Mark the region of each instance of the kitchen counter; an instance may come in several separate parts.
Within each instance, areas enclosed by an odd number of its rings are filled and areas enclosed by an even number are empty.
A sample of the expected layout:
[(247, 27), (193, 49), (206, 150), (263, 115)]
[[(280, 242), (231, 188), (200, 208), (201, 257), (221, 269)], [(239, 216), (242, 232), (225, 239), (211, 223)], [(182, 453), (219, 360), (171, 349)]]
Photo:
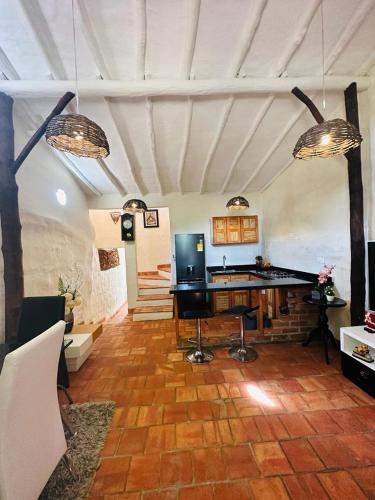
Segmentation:
[(254, 290), (265, 289), (298, 287), (303, 286), (310, 286), (314, 284), (314, 282), (297, 278), (281, 278), (277, 279), (260, 279), (252, 281), (234, 281), (211, 283), (205, 283), (183, 284), (172, 285), (169, 292), (170, 294), (174, 294), (194, 292), (214, 292), (240, 290)]
[[(251, 264), (247, 265), (244, 265), (228, 265), (224, 268), (223, 266), (207, 266), (206, 269), (210, 276), (230, 275), (243, 274), (250, 274), (256, 276), (263, 277), (258, 273), (266, 270), (257, 268), (255, 264)], [(317, 278), (318, 278), (317, 274), (297, 270), (288, 268), (284, 268), (276, 266), (272, 266), (265, 271), (277, 271), (288, 274), (293, 275), (293, 277), (311, 282), (316, 282)]]

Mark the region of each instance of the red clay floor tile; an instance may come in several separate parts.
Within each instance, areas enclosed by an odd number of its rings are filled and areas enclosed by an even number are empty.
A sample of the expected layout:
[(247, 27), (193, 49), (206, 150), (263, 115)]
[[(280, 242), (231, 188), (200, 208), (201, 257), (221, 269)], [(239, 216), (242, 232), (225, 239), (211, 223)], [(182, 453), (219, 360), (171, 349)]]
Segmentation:
[(219, 481), (226, 479), (226, 470), (225, 465), (220, 448), (202, 448), (200, 449), (193, 450), (194, 476), (196, 482)]
[(361, 500), (367, 498), (360, 488), (355, 482), (348, 472), (344, 471), (336, 471), (338, 472), (324, 473), (319, 473), (318, 476), (320, 481), (332, 500), (337, 500), (350, 499)]
[(280, 478), (265, 478), (263, 479), (252, 479), (249, 483), (251, 491), (255, 500), (288, 500), (289, 497), (282, 482)]
[(299, 439), (298, 440), (282, 441), (280, 443), (282, 448), (293, 468), (295, 472), (304, 472), (315, 471), (324, 469), (324, 465), (317, 456), (316, 454), (307, 440)]
[(161, 463), (161, 486), (182, 485), (191, 483), (193, 478), (192, 465), (192, 457), (190, 451), (179, 451), (162, 454)]
[(249, 445), (239, 445), (237, 446), (223, 447), (222, 452), (226, 465), (228, 479), (234, 480), (244, 478), (259, 477), (259, 470), (253, 458)]
[(278, 442), (266, 442), (264, 443), (257, 443), (253, 444), (254, 453), (258, 465), (261, 471), (264, 476), (272, 476), (292, 473), (293, 471), (290, 466), (286, 457)]

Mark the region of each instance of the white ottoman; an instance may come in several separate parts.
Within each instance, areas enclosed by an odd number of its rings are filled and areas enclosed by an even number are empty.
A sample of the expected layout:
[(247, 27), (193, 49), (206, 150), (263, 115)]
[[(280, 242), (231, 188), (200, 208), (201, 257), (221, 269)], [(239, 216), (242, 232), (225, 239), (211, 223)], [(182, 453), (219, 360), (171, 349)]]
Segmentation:
[(64, 341), (70, 340), (74, 341), (65, 349), (65, 354), (67, 365), (68, 371), (71, 372), (78, 371), (79, 369), (91, 353), (92, 349), (93, 342), (91, 333), (83, 334), (68, 334), (64, 335)]

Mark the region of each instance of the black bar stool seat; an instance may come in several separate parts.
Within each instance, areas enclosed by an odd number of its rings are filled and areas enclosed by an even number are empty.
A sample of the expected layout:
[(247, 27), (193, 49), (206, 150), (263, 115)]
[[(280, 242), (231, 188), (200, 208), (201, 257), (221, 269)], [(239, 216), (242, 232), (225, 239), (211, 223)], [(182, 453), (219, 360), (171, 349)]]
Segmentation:
[(209, 350), (203, 347), (202, 348), (201, 335), (201, 319), (213, 317), (213, 312), (209, 309), (198, 309), (194, 310), (185, 310), (182, 314), (183, 319), (195, 319), (197, 328), (196, 346), (191, 349), (187, 352), (185, 356), (187, 360), (191, 363), (198, 364), (210, 362), (214, 358), (214, 354)]
[(260, 306), (250, 307), (243, 305), (238, 305), (223, 311), (223, 314), (228, 314), (233, 315), (240, 318), (240, 345), (231, 347), (228, 352), (231, 357), (236, 360), (242, 362), (248, 362), (255, 361), (258, 356), (257, 352), (252, 348), (245, 344), (244, 327), (244, 318), (245, 316), (250, 319), (254, 318), (256, 314), (255, 310), (259, 309)]

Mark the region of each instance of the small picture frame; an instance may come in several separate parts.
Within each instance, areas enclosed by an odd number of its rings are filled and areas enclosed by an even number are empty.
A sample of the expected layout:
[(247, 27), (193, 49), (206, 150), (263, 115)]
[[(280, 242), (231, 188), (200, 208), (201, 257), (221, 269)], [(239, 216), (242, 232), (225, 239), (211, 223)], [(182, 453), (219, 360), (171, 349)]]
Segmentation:
[(147, 210), (143, 212), (144, 226), (144, 228), (158, 228), (159, 226), (159, 221), (158, 210), (156, 209), (150, 209), (152, 210)]

